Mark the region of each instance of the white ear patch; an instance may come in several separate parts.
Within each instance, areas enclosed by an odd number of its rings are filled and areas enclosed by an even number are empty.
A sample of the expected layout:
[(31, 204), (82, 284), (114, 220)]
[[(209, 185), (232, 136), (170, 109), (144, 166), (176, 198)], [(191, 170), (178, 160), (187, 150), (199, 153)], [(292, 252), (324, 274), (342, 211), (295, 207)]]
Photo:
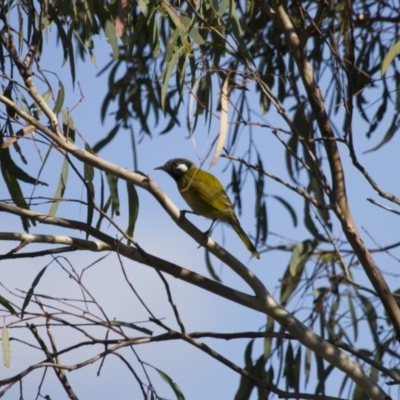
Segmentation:
[(183, 173), (187, 172), (188, 170), (188, 166), (186, 164), (182, 163), (181, 163), (177, 165), (176, 168), (178, 170), (182, 172)]

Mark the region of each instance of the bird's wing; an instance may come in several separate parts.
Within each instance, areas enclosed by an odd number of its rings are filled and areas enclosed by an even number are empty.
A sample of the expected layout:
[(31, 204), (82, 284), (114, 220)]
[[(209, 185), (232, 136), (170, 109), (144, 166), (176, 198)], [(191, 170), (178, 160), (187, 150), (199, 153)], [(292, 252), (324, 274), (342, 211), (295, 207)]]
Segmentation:
[(217, 178), (205, 171), (199, 170), (194, 179), (190, 176), (182, 177), (179, 186), (180, 191), (185, 200), (192, 209), (195, 212), (208, 218), (229, 221), (236, 218), (232, 204), (221, 183)]

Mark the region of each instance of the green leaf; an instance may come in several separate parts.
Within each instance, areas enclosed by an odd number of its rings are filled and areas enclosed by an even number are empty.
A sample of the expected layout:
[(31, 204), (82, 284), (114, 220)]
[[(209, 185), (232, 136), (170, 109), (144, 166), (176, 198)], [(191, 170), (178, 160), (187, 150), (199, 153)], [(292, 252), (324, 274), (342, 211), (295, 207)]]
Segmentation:
[(321, 240), (323, 239), (323, 237), (319, 232), (311, 216), (310, 211), (310, 205), (309, 203), (306, 199), (304, 202), (304, 222), (305, 226), (312, 235)]
[(360, 299), (365, 318), (370, 328), (372, 337), (376, 346), (380, 346), (380, 342), (379, 337), (377, 331), (378, 326), (377, 321), (378, 317), (375, 308), (369, 300), (365, 297), (361, 295), (359, 295), (359, 299)]
[(219, 277), (216, 273), (214, 268), (212, 265), (211, 260), (210, 253), (206, 248), (205, 251), (205, 260), (207, 269), (210, 274), (212, 278), (218, 282), (222, 282), (221, 281)]
[(179, 30), (177, 29), (173, 29), (171, 35), (167, 42), (167, 49), (165, 55), (165, 61), (168, 62), (170, 61), (174, 53), (175, 47), (179, 48), (178, 47), (177, 43), (180, 36), (179, 34)]
[(381, 73), (382, 76), (384, 76), (389, 66), (392, 62), (396, 56), (400, 51), (400, 40), (396, 42), (394, 46), (392, 46), (384, 58), (382, 62)]
[(71, 74), (72, 82), (74, 86), (76, 75), (74, 50), (72, 37), (74, 32), (73, 28), (74, 24), (71, 24), (67, 35), (67, 44), (68, 56)]
[(304, 366), (305, 382), (305, 386), (307, 386), (310, 376), (311, 368), (312, 356), (313, 352), (310, 349), (306, 348), (306, 355), (304, 361)]
[(68, 40), (66, 32), (64, 30), (63, 24), (60, 20), (58, 16), (54, 16), (54, 22), (57, 28), (57, 34), (58, 32), (57, 38), (61, 41), (63, 53), (63, 61), (61, 66), (65, 66), (64, 65), (68, 59)]
[[(16, 206), (25, 209), (30, 209), (25, 199), (18, 181), (15, 175), (12, 167), (13, 163), (8, 148), (0, 152), (0, 166), (2, 175), (5, 182), (8, 190), (12, 199)], [(28, 233), (29, 225), (29, 219), (25, 217), (21, 217), (23, 228)], [(4, 136), (0, 135), (0, 144), (4, 143), (3, 142), (3, 137)], [(34, 225), (35, 223), (33, 220), (32, 222)]]
[(62, 112), (63, 120), (63, 132), (66, 138), (73, 143), (74, 143), (75, 139), (75, 133), (76, 135), (74, 123), (71, 115), (69, 111), (65, 109), (62, 109), (61, 114)]
[(10, 313), (14, 315), (17, 314), (17, 313), (8, 300), (4, 298), (4, 297), (0, 295), (0, 304), (4, 306)]
[(93, 146), (93, 153), (97, 153), (104, 147), (112, 141), (116, 135), (120, 127), (120, 125), (118, 124), (112, 128), (105, 138), (102, 139), (97, 143)]
[[(287, 146), (288, 146), (285, 152), (285, 155), (286, 165), (289, 175), (292, 178), (293, 182), (294, 180), (297, 184), (298, 182), (296, 178), (298, 175), (300, 168), (299, 161), (292, 155), (297, 155), (299, 142), (297, 136), (293, 135), (289, 140)], [(295, 175), (296, 172), (296, 177)]]
[(182, 50), (182, 48), (180, 48), (176, 45), (175, 44), (172, 56), (169, 62), (167, 62), (167, 66), (163, 73), (164, 78), (163, 79), (163, 84), (161, 88), (161, 106), (164, 111), (166, 107), (166, 106), (165, 102), (170, 78), (172, 74), (175, 70), (175, 67), (179, 59), (180, 54)]
[(286, 351), (285, 362), (284, 376), (286, 376), (287, 380), (286, 380), (288, 389), (289, 388), (294, 388), (292, 381), (293, 380), (292, 371), (292, 367), (294, 360), (293, 349), (292, 345), (289, 340), (288, 342), (288, 346)]
[(171, 388), (174, 392), (176, 396), (177, 400), (184, 400), (185, 398), (180, 388), (179, 387), (169, 376), (159, 369), (156, 368), (154, 369), (158, 372), (165, 382), (167, 382)]
[(319, 243), (319, 241), (314, 239), (310, 240), (311, 239), (299, 242), (293, 250), (287, 269), (283, 277), (281, 291), (281, 301), (282, 305), (285, 305), (287, 301), (297, 287), (299, 283), (304, 270), (304, 267), (307, 260), (312, 256), (315, 249)]
[(351, 293), (347, 296), (348, 300), (349, 309), (351, 320), (351, 325), (353, 328), (354, 341), (357, 341), (358, 335), (358, 321), (354, 306), (352, 298), (352, 294)]
[(148, 12), (148, 6), (149, 2), (144, 0), (138, 0), (138, 3), (139, 7), (144, 15), (147, 16)]
[(24, 300), (23, 305), (21, 311), (21, 319), (23, 319), (23, 315), (26, 308), (29, 303), (34, 292), (34, 290), (37, 285), (45, 272), (47, 268), (47, 266), (41, 270), (35, 278)]
[(117, 177), (109, 173), (106, 173), (107, 180), (110, 192), (112, 211), (113, 215), (115, 213), (117, 216), (120, 215), (120, 204), (118, 190), (118, 184), (117, 186), (118, 181)]
[(399, 126), (399, 118), (397, 112), (393, 117), (392, 122), (386, 133), (383, 138), (379, 144), (370, 149), (365, 151), (364, 154), (375, 151), (382, 147), (382, 146), (390, 141), (398, 130)]
[(10, 368), (11, 356), (11, 348), (9, 338), (8, 330), (6, 325), (5, 324), (2, 328), (2, 339), (1, 337), (2, 345), (3, 359), (3, 363), (6, 368)]
[(60, 112), (64, 103), (65, 97), (65, 90), (61, 80), (59, 80), (59, 89), (57, 97), (54, 108), (53, 110), (56, 115)]
[(292, 221), (294, 227), (297, 227), (297, 223), (298, 223), (296, 214), (293, 208), (292, 207), (286, 200), (279, 196), (274, 195), (270, 196), (273, 197), (275, 199), (284, 206), (285, 209), (287, 210), (291, 217)]
[(104, 32), (110, 45), (111, 45), (112, 50), (114, 59), (118, 59), (119, 55), (119, 51), (117, 35), (116, 36), (115, 26), (112, 20), (108, 19), (107, 19), (105, 23)]
[(49, 215), (54, 217), (59, 206), (60, 202), (59, 200), (63, 198), (65, 191), (68, 178), (69, 170), (69, 163), (67, 158), (64, 158), (64, 160), (59, 180), (57, 188), (54, 197), (54, 201), (51, 206), (49, 211)]
[[(131, 183), (130, 182), (126, 182), (128, 197), (128, 204), (129, 212), (128, 227), (126, 231), (126, 234), (131, 237), (133, 237), (134, 230), (138, 215), (139, 207), (139, 200), (135, 186)], [(128, 240), (128, 245), (130, 244)]]
[[(252, 392), (255, 386), (254, 382), (243, 376), (241, 376), (239, 387), (235, 395), (235, 400), (245, 400), (249, 399)], [(244, 369), (249, 372), (251, 372), (253, 368), (252, 351), (253, 349), (254, 339), (251, 339), (246, 347), (244, 355), (245, 360), (245, 364)]]
[(184, 36), (185, 38), (187, 34), (187, 30), (183, 22), (181, 16), (176, 13), (173, 7), (166, 2), (164, 2), (163, 5), (163, 10), (165, 10), (171, 19), (173, 23), (179, 30), (182, 36), (182, 43), (184, 40)]
[[(91, 164), (85, 163), (84, 166), (84, 178), (86, 182), (93, 182), (94, 176), (94, 168)], [(89, 144), (85, 143), (85, 150), (90, 153), (93, 154), (93, 152)]]
[(12, 171), (12, 175), (17, 179), (26, 183), (33, 185), (39, 185), (48, 186), (48, 184), (47, 183), (36, 179), (28, 174), (23, 170), (16, 164), (14, 162), (11, 157), (7, 157), (2, 159), (9, 171)]

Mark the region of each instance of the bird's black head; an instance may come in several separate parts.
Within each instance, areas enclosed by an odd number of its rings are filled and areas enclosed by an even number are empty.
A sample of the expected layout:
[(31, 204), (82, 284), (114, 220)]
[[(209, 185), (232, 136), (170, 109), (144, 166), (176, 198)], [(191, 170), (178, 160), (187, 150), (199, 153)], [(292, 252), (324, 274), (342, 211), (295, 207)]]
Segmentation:
[(167, 162), (162, 166), (155, 168), (157, 170), (162, 170), (166, 172), (176, 181), (178, 181), (182, 175), (188, 171), (194, 164), (189, 160), (182, 158), (175, 158), (173, 159), (172, 159)]

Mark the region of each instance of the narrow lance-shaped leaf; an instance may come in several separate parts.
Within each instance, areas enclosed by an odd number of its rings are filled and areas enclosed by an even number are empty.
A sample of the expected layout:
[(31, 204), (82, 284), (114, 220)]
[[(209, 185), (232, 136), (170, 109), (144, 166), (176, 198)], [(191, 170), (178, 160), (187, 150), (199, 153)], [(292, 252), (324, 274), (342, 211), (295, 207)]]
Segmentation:
[(0, 304), (7, 309), (10, 313), (14, 315), (17, 314), (17, 313), (10, 303), (7, 299), (0, 295)]
[[(129, 211), (128, 226), (126, 233), (128, 236), (133, 237), (134, 230), (138, 215), (139, 207), (139, 200), (135, 186), (131, 183), (130, 182), (126, 182), (128, 197), (128, 207)], [(129, 242), (128, 240), (128, 244), (129, 246)]]
[(26, 308), (29, 303), (32, 296), (35, 288), (40, 281), (47, 268), (47, 266), (41, 270), (35, 278), (31, 285), (31, 286), (24, 300), (21, 310), (21, 319), (23, 318), (24, 312)]
[(165, 382), (167, 382), (171, 388), (174, 392), (176, 396), (177, 400), (184, 400), (185, 398), (179, 386), (165, 373), (159, 369), (155, 368), (157, 372), (158, 372)]
[(388, 52), (384, 58), (382, 62), (381, 73), (382, 76), (384, 76), (389, 66), (400, 51), (400, 40), (395, 43), (395, 45), (390, 48)]
[(287, 270), (286, 270), (282, 281), (281, 296), (281, 301), (282, 305), (285, 305), (290, 296), (291, 296), (297, 287), (299, 283), (304, 270), (305, 263), (312, 255), (319, 242), (319, 241), (314, 239), (312, 240), (306, 240), (297, 244), (292, 253)]
[[(249, 399), (255, 385), (254, 382), (242, 376), (240, 380), (240, 384), (235, 396), (235, 399), (245, 400)], [(244, 355), (245, 357), (245, 364), (244, 369), (249, 372), (251, 372), (253, 368), (252, 351), (253, 349), (254, 339), (247, 344)]]
[(293, 389), (295, 387), (295, 383), (294, 383), (296, 378), (293, 373), (294, 358), (293, 349), (291, 342), (289, 340), (288, 344), (285, 358), (285, 362), (284, 375), (286, 378), (286, 387), (289, 388)]
[(31, 176), (22, 169), (16, 164), (15, 163), (11, 157), (2, 157), (2, 162), (4, 162), (9, 170), (10, 171), (12, 171), (12, 175), (17, 179), (20, 181), (33, 185), (40, 185), (47, 186), (49, 185), (45, 182), (41, 181)]
[(54, 201), (51, 206), (49, 211), (49, 215), (54, 217), (59, 206), (60, 202), (64, 195), (68, 178), (69, 170), (69, 163), (67, 158), (64, 158), (64, 160), (59, 180), (57, 188), (54, 197)]
[[(13, 173), (8, 169), (7, 164), (7, 156), (9, 150), (5, 149), (0, 155), (0, 166), (2, 175), (5, 182), (8, 190), (12, 199), (16, 206), (25, 209), (29, 209), (28, 205), (25, 199), (18, 181)], [(27, 233), (29, 227), (29, 219), (25, 217), (21, 217), (23, 228)], [(0, 144), (2, 141), (2, 137), (0, 134)]]
[(93, 151), (93, 153), (97, 153), (103, 148), (111, 142), (115, 137), (119, 130), (120, 126), (120, 124), (118, 124), (112, 128), (105, 138), (101, 139), (99, 142), (94, 145), (92, 149)]
[(114, 213), (117, 215), (121, 214), (120, 213), (120, 204), (118, 190), (118, 179), (113, 175), (109, 173), (106, 173), (107, 180), (110, 192), (112, 211), (112, 213)]
[(166, 106), (165, 102), (170, 78), (172, 74), (179, 59), (179, 57), (183, 48), (176, 45), (175, 45), (171, 59), (167, 64), (167, 66), (164, 72), (164, 76), (163, 83), (161, 89), (161, 106), (165, 111), (165, 106)]
[(364, 154), (375, 151), (382, 147), (382, 146), (390, 141), (398, 131), (399, 125), (399, 115), (396, 113), (393, 117), (392, 121), (386, 133), (383, 138), (377, 145), (370, 149), (365, 151)]
[(275, 199), (284, 206), (284, 207), (288, 212), (292, 220), (293, 226), (296, 227), (298, 222), (297, 220), (297, 216), (292, 206), (283, 198), (279, 196), (274, 195), (270, 196), (273, 197)]
[(64, 103), (65, 97), (65, 90), (61, 80), (59, 80), (59, 89), (57, 97), (54, 108), (53, 110), (56, 115), (61, 111)]
[(358, 321), (354, 306), (352, 298), (352, 293), (349, 293), (348, 297), (347, 295), (348, 301), (349, 309), (351, 321), (351, 324), (353, 328), (354, 341), (357, 341), (358, 335)]
[(107, 19), (105, 23), (104, 32), (110, 45), (111, 46), (114, 59), (118, 59), (119, 53), (118, 41), (115, 26), (113, 22), (109, 19)]
[(217, 142), (216, 147), (213, 158), (211, 162), (210, 166), (214, 166), (217, 162), (219, 158), (227, 139), (228, 127), (228, 116), (229, 94), (229, 73), (225, 79), (224, 84), (223, 82), (220, 100), (220, 109), (221, 107), (220, 116), (220, 129)]
[(214, 268), (211, 262), (210, 252), (206, 249), (205, 250), (205, 259), (206, 267), (208, 271), (212, 278), (218, 282), (222, 282), (216, 273)]
[(380, 345), (380, 341), (378, 333), (378, 329), (377, 321), (378, 317), (375, 308), (369, 300), (369, 299), (364, 296), (360, 295), (357, 297), (359, 297), (364, 313), (365, 319), (368, 324), (370, 328), (371, 334), (375, 344), (375, 346), (379, 346)]
[(3, 361), (4, 366), (7, 368), (11, 367), (10, 366), (11, 358), (11, 349), (9, 337), (8, 330), (6, 325), (4, 325), (2, 329), (2, 334), (1, 339), (2, 343)]

